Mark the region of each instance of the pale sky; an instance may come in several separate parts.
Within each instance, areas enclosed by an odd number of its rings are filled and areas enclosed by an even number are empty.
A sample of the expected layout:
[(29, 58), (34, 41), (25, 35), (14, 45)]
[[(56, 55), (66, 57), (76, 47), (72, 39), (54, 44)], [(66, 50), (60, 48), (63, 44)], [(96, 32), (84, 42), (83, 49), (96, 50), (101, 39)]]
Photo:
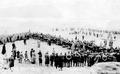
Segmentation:
[(0, 32), (4, 32), (4, 33), (9, 31), (14, 32), (19, 32), (28, 30), (29, 28), (37, 31), (41, 30), (45, 30), (49, 28), (56, 27), (78, 27), (93, 28), (100, 29), (115, 30), (119, 30), (120, 32), (120, 0), (0, 0)]

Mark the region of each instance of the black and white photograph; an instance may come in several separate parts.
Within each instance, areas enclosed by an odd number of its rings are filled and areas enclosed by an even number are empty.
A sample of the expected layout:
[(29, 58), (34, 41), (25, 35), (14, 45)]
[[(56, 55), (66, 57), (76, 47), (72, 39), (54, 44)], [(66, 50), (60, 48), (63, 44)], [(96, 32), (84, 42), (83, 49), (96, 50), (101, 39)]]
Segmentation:
[(120, 0), (0, 0), (0, 74), (120, 74)]

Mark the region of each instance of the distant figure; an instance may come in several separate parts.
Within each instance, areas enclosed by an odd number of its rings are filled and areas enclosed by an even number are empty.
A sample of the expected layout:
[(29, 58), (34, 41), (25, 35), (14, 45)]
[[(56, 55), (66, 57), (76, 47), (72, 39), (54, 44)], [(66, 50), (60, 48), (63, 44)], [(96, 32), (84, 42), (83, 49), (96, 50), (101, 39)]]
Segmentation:
[(23, 40), (25, 46), (27, 44), (26, 41), (26, 39)]
[(42, 52), (40, 51), (38, 52), (39, 58), (39, 65), (42, 65)]
[(12, 53), (15, 60), (16, 58), (16, 54), (17, 54), (15, 49), (13, 51), (12, 49)]
[(6, 47), (4, 43), (2, 50), (2, 51), (3, 56), (6, 52)]
[(95, 59), (93, 54), (89, 54), (88, 57), (87, 62), (89, 67), (91, 67), (94, 63), (98, 63), (100, 59), (101, 56), (99, 54), (95, 56)]
[(53, 66), (54, 66), (55, 60), (55, 52), (54, 47), (52, 53), (50, 56), (50, 65)]
[(99, 34), (97, 34), (97, 39), (99, 36)]
[(24, 61), (27, 62), (29, 62), (28, 55), (27, 51), (25, 51), (25, 57)]
[(84, 36), (82, 36), (82, 40), (84, 40)]
[(55, 58), (55, 64), (56, 70), (59, 66), (59, 64), (58, 61), (59, 63), (59, 58), (58, 53), (56, 53)]
[(48, 45), (51, 46), (51, 42), (52, 41), (48, 40)]
[(67, 54), (65, 52), (64, 57), (64, 65), (66, 68), (67, 64), (67, 57), (66, 59)]
[(59, 58), (59, 67), (62, 72), (63, 64), (63, 57), (62, 53), (60, 53)]
[(19, 60), (20, 56), (20, 51), (15, 52), (17, 53), (17, 57)]
[(67, 61), (67, 66), (70, 67), (70, 62), (72, 58), (71, 54), (70, 53), (69, 51), (66, 57)]
[(48, 66), (49, 66), (49, 58), (48, 51), (45, 55), (45, 65)]
[(23, 57), (23, 53), (21, 52), (20, 54), (19, 63), (22, 63)]
[(12, 50), (16, 49), (16, 46), (14, 42), (12, 45)]
[(10, 68), (14, 67), (14, 58), (12, 54), (11, 57), (9, 59), (9, 67), (12, 72), (12, 69)]
[(73, 58), (73, 65), (74, 67), (78, 66), (77, 57), (78, 56), (77, 53), (74, 53)]
[(39, 49), (40, 47), (40, 41), (38, 39), (37, 43)]
[(75, 40), (77, 40), (77, 36), (76, 35)]
[(34, 52), (33, 47), (30, 52), (30, 57), (32, 60), (32, 53)]
[(34, 64), (36, 63), (36, 60), (35, 49), (32, 54), (32, 56), (31, 63)]
[(55, 65), (53, 64), (55, 61), (55, 53), (52, 53), (50, 56), (50, 65), (53, 66)]

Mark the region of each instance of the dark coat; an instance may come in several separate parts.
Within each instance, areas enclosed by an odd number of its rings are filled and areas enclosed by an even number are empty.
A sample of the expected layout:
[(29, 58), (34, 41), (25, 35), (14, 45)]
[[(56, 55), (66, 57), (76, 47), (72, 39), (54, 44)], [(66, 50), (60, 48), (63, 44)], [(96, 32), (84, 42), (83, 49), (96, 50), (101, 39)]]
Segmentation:
[(61, 67), (62, 69), (63, 65), (63, 56), (62, 55), (58, 57), (59, 63), (58, 61), (59, 67)]
[(50, 61), (49, 55), (45, 55), (45, 64), (49, 64), (49, 59)]
[(9, 67), (14, 67), (14, 58), (11, 57), (9, 60), (10, 64), (9, 62)]
[(6, 52), (6, 47), (4, 43), (2, 50), (2, 51), (3, 56)]
[(38, 53), (39, 57), (39, 63), (42, 63), (42, 53), (40, 52)]
[(59, 65), (58, 61), (59, 63), (59, 58), (57, 54), (55, 57), (55, 66), (58, 66)]

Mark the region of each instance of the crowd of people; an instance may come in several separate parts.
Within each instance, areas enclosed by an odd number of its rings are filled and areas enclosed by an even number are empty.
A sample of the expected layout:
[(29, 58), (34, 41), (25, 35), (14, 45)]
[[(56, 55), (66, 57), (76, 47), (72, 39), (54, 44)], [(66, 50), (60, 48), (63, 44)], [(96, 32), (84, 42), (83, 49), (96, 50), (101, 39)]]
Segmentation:
[[(83, 41), (72, 41), (64, 39), (65, 38), (57, 37), (53, 36), (49, 34), (36, 33), (26, 32), (28, 33), (23, 33), (10, 35), (0, 39), (0, 44), (3, 44), (2, 52), (3, 56), (6, 52), (6, 43), (10, 42), (14, 43), (12, 45), (12, 54), (8, 61), (10, 62), (9, 66), (12, 67), (14, 67), (14, 62), (17, 58), (20, 64), (21, 63), (22, 63), (24, 59), (24, 62), (28, 62), (32, 64), (36, 64), (36, 55), (40, 56), (38, 57), (39, 61), (39, 65), (42, 66), (43, 64), (43, 55), (45, 58), (45, 66), (50, 66), (58, 68), (59, 67), (61, 71), (63, 67), (78, 67), (91, 66), (95, 64), (95, 63), (104, 62), (120, 62), (120, 58), (119, 60), (120, 54), (120, 50), (117, 48), (112, 48), (112, 47), (108, 49), (108, 48), (98, 46), (91, 42)], [(35, 55), (36, 51), (35, 50), (31, 48), (30, 54), (30, 58), (28, 58), (29, 53), (27, 52), (29, 51), (25, 51), (24, 56), (23, 53), (24, 52), (16, 51), (16, 46), (14, 42), (19, 40), (23, 40), (23, 42), (26, 46), (27, 44), (26, 40), (30, 39), (30, 38), (39, 40), (45, 42), (50, 46), (53, 44), (55, 44), (67, 49), (70, 50), (69, 52), (65, 53), (60, 53), (60, 54), (54, 51), (53, 52), (52, 54), (49, 54), (49, 52), (46, 52), (46, 53), (44, 56), (40, 50), (37, 55), (36, 53)], [(40, 47), (40, 46), (41, 45), (37, 46)]]

